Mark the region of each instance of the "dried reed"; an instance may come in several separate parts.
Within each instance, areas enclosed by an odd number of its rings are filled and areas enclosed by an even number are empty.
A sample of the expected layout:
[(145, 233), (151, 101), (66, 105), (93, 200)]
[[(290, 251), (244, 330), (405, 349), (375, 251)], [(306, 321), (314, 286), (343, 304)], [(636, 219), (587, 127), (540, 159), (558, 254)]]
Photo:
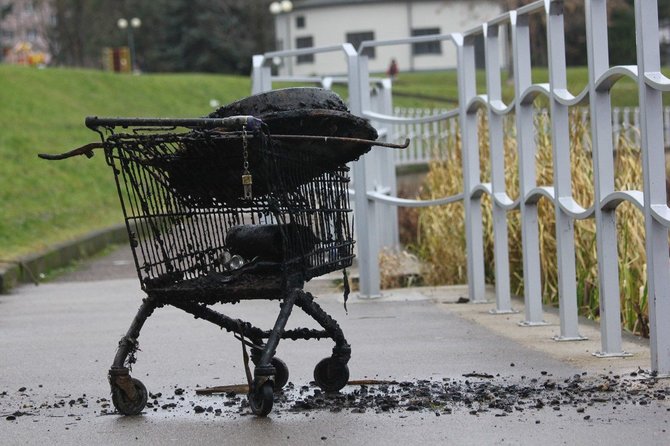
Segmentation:
[[(419, 220), (418, 252), (425, 265), (423, 277), (427, 284), (453, 284), (466, 282), (466, 247), (464, 225), (464, 210), (462, 201), (449, 205), (421, 209)], [(622, 320), (624, 328), (644, 336), (648, 335), (648, 326), (643, 217), (635, 207), (625, 203), (616, 210), (617, 219)], [(596, 249), (596, 231), (594, 218), (575, 222), (575, 239), (578, 305), (581, 314), (593, 319), (599, 319), (598, 275)], [(421, 198), (426, 199), (443, 197), (459, 193), (463, 190), (460, 135), (456, 132), (447, 136), (439, 149), (439, 156), (431, 163)], [(587, 121), (581, 119), (581, 115), (573, 112), (570, 117), (570, 146), (573, 198), (585, 208), (593, 204), (593, 162), (590, 150), (590, 129)], [(538, 204), (543, 300), (545, 304), (558, 305), (558, 274), (555, 229), (555, 210), (552, 202), (543, 198)], [(620, 190), (642, 188), (642, 175), (639, 148), (622, 139), (616, 142), (615, 167), (615, 187)], [(536, 177), (538, 185), (553, 185), (553, 172), (551, 134), (550, 123), (546, 114), (538, 113), (536, 119)], [(519, 211), (508, 212), (508, 226), (511, 285), (514, 294), (523, 295), (523, 275)], [(513, 198), (518, 197), (518, 155), (513, 123), (509, 120), (504, 141), (506, 185), (508, 195)], [(493, 239), (490, 198), (484, 197), (482, 201), (485, 238), (484, 243), (487, 281), (493, 281)], [(490, 163), (487, 120), (481, 115), (479, 126), (480, 160), (482, 181), (487, 181), (490, 176)]]

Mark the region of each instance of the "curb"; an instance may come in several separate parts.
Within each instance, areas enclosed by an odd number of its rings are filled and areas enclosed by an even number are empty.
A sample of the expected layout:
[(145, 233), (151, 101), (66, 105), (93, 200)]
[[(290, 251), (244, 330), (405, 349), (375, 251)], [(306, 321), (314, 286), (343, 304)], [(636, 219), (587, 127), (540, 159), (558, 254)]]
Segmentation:
[(116, 225), (91, 232), (73, 240), (56, 244), (41, 252), (21, 257), (10, 263), (0, 262), (0, 294), (9, 293), (12, 288), (22, 283), (38, 283), (41, 275), (51, 270), (65, 267), (76, 261), (89, 257), (101, 251), (111, 244), (128, 243), (128, 237), (125, 223)]

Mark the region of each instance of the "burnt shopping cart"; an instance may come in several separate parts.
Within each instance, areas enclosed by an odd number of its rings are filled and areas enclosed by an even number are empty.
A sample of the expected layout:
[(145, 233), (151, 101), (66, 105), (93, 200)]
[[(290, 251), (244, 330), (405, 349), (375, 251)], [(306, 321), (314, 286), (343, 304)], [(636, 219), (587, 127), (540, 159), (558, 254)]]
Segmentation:
[[(348, 383), (351, 348), (337, 322), (326, 313), (303, 288), (305, 282), (314, 277), (349, 267), (354, 259), (351, 212), (348, 195), (349, 170), (346, 164), (369, 150), (372, 145), (394, 145), (373, 142), (378, 135), (367, 122), (348, 113), (337, 95), (320, 89), (286, 89), (257, 95), (223, 108), (204, 119), (87, 118), (86, 125), (100, 134), (102, 142), (87, 145), (61, 155), (39, 155), (52, 160), (83, 154), (91, 157), (95, 148), (103, 148), (108, 165), (112, 167), (142, 290), (147, 294), (120, 345), (108, 374), (114, 407), (124, 415), (138, 415), (146, 405), (148, 393), (144, 385), (130, 375), (142, 326), (157, 308), (171, 305), (233, 333), (249, 350), (254, 369), (253, 376), (245, 363), (249, 388), (248, 400), (253, 413), (265, 417), (272, 409), (274, 393), (288, 382), (288, 367), (274, 355), (280, 339), (332, 339), (335, 344), (331, 355), (319, 362), (314, 369), (314, 380), (324, 391), (338, 391)], [(235, 303), (249, 299), (266, 299), (279, 301), (279, 312), (273, 328), (266, 330), (211, 309), (212, 304)], [(284, 329), (295, 305), (315, 320), (321, 328)]]

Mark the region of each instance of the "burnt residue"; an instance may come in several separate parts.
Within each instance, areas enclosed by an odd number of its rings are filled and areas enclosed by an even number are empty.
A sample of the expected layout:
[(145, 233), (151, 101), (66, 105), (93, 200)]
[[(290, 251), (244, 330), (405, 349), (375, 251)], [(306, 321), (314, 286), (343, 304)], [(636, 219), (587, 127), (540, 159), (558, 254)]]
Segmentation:
[[(244, 205), (242, 178), (244, 170), (243, 145), (244, 134), (240, 132), (221, 134), (210, 131), (195, 131), (184, 135), (174, 135), (169, 142), (163, 142), (177, 148), (163, 154), (159, 153), (142, 161), (148, 167), (155, 170), (156, 175), (165, 178), (166, 185), (187, 205), (202, 208), (216, 207), (225, 204), (231, 206)], [(248, 133), (247, 149), (249, 165), (255, 178), (254, 185), (254, 193), (260, 197), (269, 193), (268, 181), (272, 174), (267, 152), (273, 151), (273, 143), (265, 133), (261, 132)]]
[(335, 164), (344, 164), (356, 160), (371, 149), (371, 144), (330, 140), (326, 137), (340, 137), (373, 141), (378, 137), (376, 130), (364, 119), (346, 112), (336, 111), (325, 109), (297, 109), (263, 115), (262, 118), (270, 130), (271, 134), (282, 135), (296, 135), (323, 136), (324, 138), (311, 141), (279, 140), (280, 150), (294, 150), (304, 153), (312, 153), (326, 165)]
[(282, 273), (279, 263), (259, 262), (248, 265), (241, 270), (230, 272), (221, 272), (213, 271), (195, 278), (163, 281), (157, 280), (149, 280), (145, 281), (150, 293), (158, 298), (161, 302), (170, 303), (187, 301), (209, 304), (218, 303), (235, 303), (243, 299), (278, 299), (283, 298), (286, 278)]
[[(284, 390), (275, 394), (274, 413), (307, 413), (316, 411), (345, 412), (355, 416), (359, 414), (391, 414), (403, 418), (410, 412), (447, 416), (460, 413), (483, 417), (499, 417), (548, 413), (560, 417), (571, 415), (587, 421), (596, 421), (598, 408), (608, 407), (608, 418), (602, 421), (609, 423), (618, 414), (625, 414), (628, 408), (660, 405), (660, 410), (668, 412), (667, 401), (670, 396), (670, 387), (662, 380), (651, 378), (641, 380), (633, 376), (604, 375), (592, 376), (584, 373), (562, 378), (547, 375), (512, 377), (441, 379), (418, 379), (410, 381), (382, 381), (348, 385), (340, 392), (326, 393), (311, 385), (298, 386), (289, 382)], [(68, 424), (115, 412), (107, 396), (49, 394), (45, 387), (28, 385), (18, 390), (4, 390), (0, 392), (0, 413), (7, 422), (19, 423), (44, 417), (63, 417)], [(177, 384), (150, 393), (145, 413), (191, 413), (197, 416), (206, 416), (235, 418), (249, 414), (245, 386), (240, 385), (237, 392), (201, 394), (198, 388)]]
[[(171, 153), (145, 160), (146, 164), (158, 170), (158, 175), (164, 175), (169, 185), (187, 204), (203, 208), (223, 203), (232, 206), (244, 205), (242, 179), (244, 171), (244, 139), (247, 138), (248, 170), (253, 179), (253, 195), (258, 198), (268, 195), (279, 178), (288, 192), (326, 172), (333, 171), (369, 151), (373, 143), (346, 142), (327, 139), (333, 137), (358, 138), (373, 142), (378, 135), (367, 121), (345, 112), (325, 110), (296, 110), (278, 113), (269, 118), (263, 131), (241, 133), (195, 132), (182, 136), (174, 142), (180, 147)], [(303, 135), (324, 137), (310, 140), (273, 139), (272, 132), (285, 135)], [(296, 164), (302, 164), (298, 170)]]
[(286, 259), (303, 256), (311, 252), (319, 240), (315, 235), (311, 228), (304, 225), (294, 223), (292, 224), (242, 225), (230, 228), (227, 233), (226, 242), (231, 254), (240, 256), (245, 259), (253, 259), (257, 258), (263, 261), (280, 262)]
[(213, 118), (244, 115), (250, 115), (258, 117), (271, 113), (299, 109), (326, 109), (344, 112), (348, 111), (346, 106), (340, 97), (332, 91), (320, 88), (295, 87), (275, 90), (254, 95), (221, 107), (207, 117)]
[[(318, 88), (286, 88), (254, 95), (220, 108), (208, 116), (222, 118), (239, 115), (252, 115), (262, 120), (268, 128), (271, 135), (301, 135), (356, 138), (372, 141), (377, 140), (378, 134), (368, 121), (349, 113), (342, 99), (335, 93), (329, 90)], [(325, 165), (346, 163), (357, 159), (372, 148), (370, 144), (363, 144), (351, 142), (347, 143), (323, 140), (317, 141), (278, 141), (280, 152), (312, 153), (318, 161)]]

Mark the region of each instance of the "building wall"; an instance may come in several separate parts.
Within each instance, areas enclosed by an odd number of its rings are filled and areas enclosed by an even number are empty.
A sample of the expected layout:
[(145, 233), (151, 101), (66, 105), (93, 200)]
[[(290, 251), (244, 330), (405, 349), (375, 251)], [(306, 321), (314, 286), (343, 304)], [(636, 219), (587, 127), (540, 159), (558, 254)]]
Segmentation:
[[(276, 31), (278, 41), (285, 50), (287, 40), (295, 49), (297, 39), (311, 36), (314, 47), (335, 45), (346, 42), (347, 33), (372, 31), (376, 40), (388, 40), (409, 37), (415, 29), (436, 29), (442, 34), (464, 31), (502, 13), (500, 2), (487, 0), (428, 0), (421, 1), (353, 2), (314, 7), (306, 6), (296, 1), (293, 12), (276, 16)], [(397, 60), (400, 71), (423, 70), (456, 67), (456, 53), (450, 42), (442, 42), (440, 54), (429, 54), (413, 55), (411, 45), (384, 46), (376, 48), (374, 58), (368, 59), (371, 72), (385, 72), (393, 58)], [(313, 62), (300, 63), (296, 60), (284, 60), (279, 74), (310, 75), (342, 74), (346, 72), (346, 63), (343, 53), (315, 54)], [(297, 28), (297, 22), (299, 16), (304, 17), (304, 28)]]

